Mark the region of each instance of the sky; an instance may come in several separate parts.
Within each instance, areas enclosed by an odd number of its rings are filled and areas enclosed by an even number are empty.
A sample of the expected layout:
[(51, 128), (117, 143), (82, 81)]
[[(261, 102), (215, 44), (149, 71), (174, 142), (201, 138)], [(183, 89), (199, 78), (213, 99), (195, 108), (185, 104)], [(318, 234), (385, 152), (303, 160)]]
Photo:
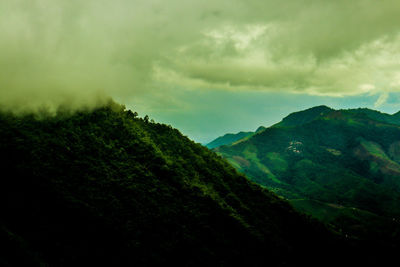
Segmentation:
[(338, 0), (334, 1), (318, 0), (206, 0), (200, 1), (184, 0), (84, 0), (0, 0), (0, 108), (17, 112), (35, 111), (43, 107), (54, 110), (60, 105), (68, 105), (75, 109), (100, 105), (109, 96), (143, 116), (148, 115), (157, 121), (173, 125), (194, 140), (203, 143), (225, 133), (254, 130), (260, 125), (269, 126), (292, 112), (322, 104), (337, 108), (367, 107), (390, 113), (400, 111), (400, 2), (396, 0)]

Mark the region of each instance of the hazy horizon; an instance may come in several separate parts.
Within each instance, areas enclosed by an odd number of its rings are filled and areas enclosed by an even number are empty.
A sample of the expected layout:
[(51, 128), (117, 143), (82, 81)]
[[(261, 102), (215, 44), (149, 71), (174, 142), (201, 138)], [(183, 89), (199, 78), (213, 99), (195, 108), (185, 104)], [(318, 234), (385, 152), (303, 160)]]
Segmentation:
[[(139, 110), (139, 116), (147, 115), (159, 122), (170, 124), (195, 141), (204, 144), (208, 143), (218, 137), (228, 133), (237, 133), (241, 131), (254, 131), (260, 126), (268, 127), (278, 122), (291, 113), (321, 105), (325, 105), (335, 109), (367, 108), (377, 110), (384, 113), (392, 114), (400, 111), (400, 93), (390, 93), (386, 103), (379, 107), (375, 107), (376, 97), (365, 95), (349, 97), (327, 97), (304, 95), (298, 95), (258, 92), (254, 92), (250, 93), (246, 92), (212, 92), (205, 94), (196, 94), (191, 105), (196, 107), (196, 112), (191, 112), (187, 113), (176, 111), (155, 110), (154, 113), (143, 110)], [(127, 108), (137, 110), (134, 106), (127, 104)], [(217, 103), (224, 103), (224, 108), (218, 107)], [(207, 99), (209, 102), (201, 101), (197, 101)]]

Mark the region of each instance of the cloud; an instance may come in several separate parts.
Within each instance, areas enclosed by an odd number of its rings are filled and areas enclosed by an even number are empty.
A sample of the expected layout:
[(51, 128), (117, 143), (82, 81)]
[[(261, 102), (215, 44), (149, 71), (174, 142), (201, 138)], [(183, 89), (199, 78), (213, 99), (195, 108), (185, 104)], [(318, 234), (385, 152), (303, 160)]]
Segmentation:
[(174, 102), (174, 95), (183, 90), (255, 90), (337, 96), (356, 95), (368, 90), (376, 95), (382, 87), (391, 92), (399, 90), (400, 56), (400, 20), (398, 16), (400, 9), (397, 0), (375, 1), (371, 0), (337, 1), (311, 0), (299, 1), (257, 0), (185, 1), (171, 0), (167, 2), (159, 0), (104, 0), (70, 1), (52, 0), (12, 1), (0, 0), (0, 105), (7, 108), (32, 109), (44, 104), (52, 106), (68, 103), (76, 105), (96, 105), (103, 96), (110, 95), (121, 100), (128, 100), (143, 106), (166, 105), (180, 105)]

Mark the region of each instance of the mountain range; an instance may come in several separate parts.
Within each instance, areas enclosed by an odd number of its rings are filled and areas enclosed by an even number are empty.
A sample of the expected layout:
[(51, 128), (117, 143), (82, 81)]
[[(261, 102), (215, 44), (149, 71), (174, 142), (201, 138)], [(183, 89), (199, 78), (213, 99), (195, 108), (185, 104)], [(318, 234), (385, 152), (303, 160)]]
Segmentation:
[(238, 170), (254, 181), (290, 201), (297, 210), (307, 213), (331, 225), (337, 230), (359, 238), (369, 238), (393, 240), (398, 231), (400, 216), (400, 113), (391, 115), (368, 109), (335, 110), (326, 106), (319, 106), (291, 114), (280, 122), (248, 137), (213, 149), (225, 158)]
[(239, 140), (242, 140), (256, 133), (265, 129), (265, 127), (261, 126), (254, 132), (244, 132), (242, 131), (236, 134), (228, 133), (215, 139), (212, 141), (204, 145), (208, 148), (211, 149), (215, 148), (219, 146), (231, 144)]
[[(386, 189), (396, 184), (394, 177), (397, 172), (397, 145), (386, 139), (393, 134), (397, 134), (397, 125), (382, 123), (368, 127), (389, 127), (390, 131), (374, 133), (377, 139), (363, 134), (354, 145), (352, 158), (375, 165), (362, 176), (357, 171), (357, 164), (346, 165), (362, 190), (364, 187), (367, 193), (354, 191), (355, 197), (332, 193), (332, 184), (320, 177), (320, 170), (327, 161), (350, 154), (345, 152), (346, 143), (343, 135), (327, 138), (324, 149), (315, 143), (309, 146), (306, 132), (290, 126), (278, 125), (254, 133), (242, 142), (217, 148), (218, 153), (227, 156), (228, 151), (238, 151), (237, 155), (226, 157), (241, 171), (239, 172), (220, 156), (203, 146), (192, 141), (169, 125), (155, 123), (146, 116), (142, 117), (111, 100), (107, 105), (91, 110), (72, 111), (60, 108), (55, 115), (44, 110), (38, 113), (21, 115), (0, 112), (0, 208), (2, 215), (0, 219), (0, 266), (151, 266), (164, 265), (187, 266), (322, 266), (334, 266), (346, 264), (384, 264), (395, 258), (398, 245), (396, 232), (389, 241), (375, 238), (362, 239), (325, 224), (299, 211), (282, 196), (304, 197), (307, 191), (316, 195), (308, 198), (308, 205), (326, 205), (328, 197), (334, 196), (345, 205), (357, 200), (358, 210), (368, 218), (372, 218), (365, 205), (369, 203), (368, 186), (378, 184), (373, 189)], [(397, 192), (394, 186), (382, 201), (367, 207), (377, 214), (397, 214), (396, 197)], [(339, 114), (333, 112), (311, 121), (312, 129), (325, 130), (312, 122), (333, 122), (332, 129), (325, 129), (327, 135), (341, 122)], [(337, 191), (347, 193), (345, 180), (351, 176), (344, 176)], [(365, 121), (352, 121), (349, 127), (357, 127)], [(374, 174), (384, 171), (388, 174), (379, 180)], [(296, 166), (306, 166), (296, 177)], [(278, 133), (282, 130), (287, 131), (284, 140)], [(320, 149), (320, 157), (309, 156)], [(337, 167), (345, 158), (330, 166)], [(383, 167), (389, 160), (394, 165)], [(322, 188), (320, 197), (315, 193)], [(265, 142), (272, 137), (274, 143)], [(252, 181), (241, 172), (247, 173)]]
[[(61, 109), (55, 114), (42, 113), (16, 116), (8, 113), (0, 113), (0, 168), (2, 172), (0, 183), (0, 204), (2, 215), (0, 219), (0, 266), (150, 266), (168, 264), (179, 266), (230, 266), (239, 264), (244, 266), (289, 265), (304, 262), (317, 266), (321, 257), (333, 257), (329, 251), (333, 250), (342, 255), (341, 260), (346, 259), (347, 251), (356, 250), (361, 253), (363, 245), (355, 245), (315, 220), (295, 211), (291, 205), (266, 189), (260, 187), (238, 172), (219, 156), (199, 144), (195, 143), (170, 126), (149, 121), (148, 117), (140, 118), (133, 112), (113, 102), (104, 107), (76, 112)], [(310, 250), (317, 254), (309, 258)]]

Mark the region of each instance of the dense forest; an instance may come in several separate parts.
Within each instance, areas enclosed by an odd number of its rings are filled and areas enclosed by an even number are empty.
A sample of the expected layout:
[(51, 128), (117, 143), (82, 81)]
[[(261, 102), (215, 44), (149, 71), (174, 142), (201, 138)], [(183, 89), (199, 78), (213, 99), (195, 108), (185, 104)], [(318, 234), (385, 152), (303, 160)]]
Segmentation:
[[(270, 264), (285, 265), (304, 262), (317, 265), (322, 256), (339, 262), (347, 258), (349, 250), (354, 255), (361, 249), (356, 240), (344, 241), (341, 235), (328, 230), (321, 224), (307, 216), (296, 213), (289, 203), (252, 182), (239, 173), (217, 154), (192, 141), (170, 126), (152, 122), (147, 116), (140, 118), (133, 112), (113, 102), (101, 108), (76, 112), (61, 109), (55, 114), (48, 113), (17, 115), (5, 113), (0, 114), (0, 141), (1, 162), (0, 199), (2, 215), (0, 219), (0, 240), (3, 246), (0, 255), (0, 266), (77, 266), (81, 265), (144, 266), (172, 263), (178, 266), (224, 265), (262, 266)], [(339, 259), (333, 252), (342, 255)]]
[(214, 149), (240, 171), (256, 182), (290, 201), (297, 210), (307, 213), (347, 235), (376, 242), (386, 242), (398, 245), (400, 226), (400, 117), (399, 113), (391, 115), (367, 109), (334, 110), (325, 106), (319, 106), (310, 109), (290, 114), (280, 122), (249, 137)]

